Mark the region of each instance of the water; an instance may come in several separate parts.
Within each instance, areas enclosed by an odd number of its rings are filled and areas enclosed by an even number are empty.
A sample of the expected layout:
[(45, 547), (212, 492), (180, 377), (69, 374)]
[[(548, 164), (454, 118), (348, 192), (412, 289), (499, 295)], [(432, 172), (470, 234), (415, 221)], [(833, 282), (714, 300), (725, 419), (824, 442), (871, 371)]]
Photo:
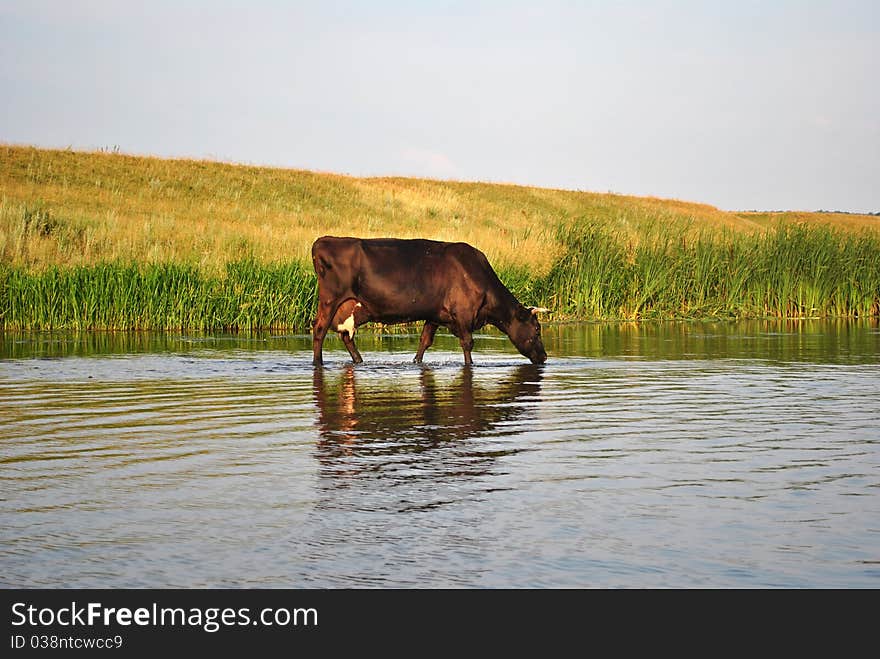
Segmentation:
[(544, 367), (531, 366), (498, 334), (477, 337), (474, 369), (465, 369), (455, 338), (440, 335), (422, 367), (411, 363), (418, 335), (358, 335), (365, 363), (352, 368), (338, 339), (327, 339), (324, 370), (311, 368), (308, 336), (206, 337), (113, 334), (4, 336), (0, 349), (0, 586), (23, 587), (879, 587), (880, 578), (880, 335), (877, 322), (598, 324), (546, 327), (545, 338), (550, 359)]

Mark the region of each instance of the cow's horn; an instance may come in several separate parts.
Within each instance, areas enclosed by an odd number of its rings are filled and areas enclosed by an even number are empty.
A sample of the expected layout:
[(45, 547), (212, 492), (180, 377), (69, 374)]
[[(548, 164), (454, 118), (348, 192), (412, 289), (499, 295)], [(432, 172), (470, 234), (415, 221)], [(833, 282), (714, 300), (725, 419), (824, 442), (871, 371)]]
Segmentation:
[(539, 313), (549, 313), (550, 309), (542, 307), (536, 307), (532, 306), (528, 308), (531, 312), (531, 313), (535, 315)]

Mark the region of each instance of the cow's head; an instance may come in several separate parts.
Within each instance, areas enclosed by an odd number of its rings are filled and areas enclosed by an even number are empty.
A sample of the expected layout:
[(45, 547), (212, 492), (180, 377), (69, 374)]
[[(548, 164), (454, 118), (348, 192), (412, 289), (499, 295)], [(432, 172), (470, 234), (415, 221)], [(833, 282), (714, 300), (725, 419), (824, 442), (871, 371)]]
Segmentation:
[(542, 341), (540, 324), (537, 313), (549, 311), (543, 308), (527, 307), (520, 305), (517, 309), (508, 329), (508, 335), (521, 354), (528, 358), (533, 364), (541, 364), (546, 361), (547, 355)]

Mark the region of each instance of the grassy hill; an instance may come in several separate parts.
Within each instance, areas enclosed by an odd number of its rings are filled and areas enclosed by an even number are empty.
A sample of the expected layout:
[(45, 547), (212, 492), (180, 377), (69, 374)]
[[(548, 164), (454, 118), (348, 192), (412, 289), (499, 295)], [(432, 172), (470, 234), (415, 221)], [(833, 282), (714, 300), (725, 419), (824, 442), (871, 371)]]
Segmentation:
[(53, 327), (227, 329), (265, 327), (306, 327), (313, 311), (315, 282), (309, 261), (310, 243), (321, 235), (421, 237), (467, 241), (485, 252), (504, 280), (524, 302), (552, 307), (559, 319), (849, 315), (878, 314), (880, 304), (880, 217), (827, 213), (729, 213), (707, 205), (668, 200), (506, 185), (399, 178), (359, 178), (297, 170), (0, 145), (0, 324), (25, 329)]

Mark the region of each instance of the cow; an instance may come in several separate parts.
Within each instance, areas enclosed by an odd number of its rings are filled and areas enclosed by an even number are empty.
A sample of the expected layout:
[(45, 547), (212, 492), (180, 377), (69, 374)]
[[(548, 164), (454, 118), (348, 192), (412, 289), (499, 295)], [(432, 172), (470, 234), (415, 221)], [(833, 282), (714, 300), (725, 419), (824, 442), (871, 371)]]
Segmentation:
[(547, 357), (541, 337), (538, 313), (548, 310), (522, 305), (499, 279), (483, 253), (468, 244), (419, 239), (363, 238), (323, 236), (312, 245), (313, 265), (318, 278), (318, 310), (313, 325), (313, 362), (317, 367), (323, 363), (322, 350), (326, 334), (331, 330), (338, 332), (355, 363), (363, 361), (353, 341), (356, 328), (369, 321), (390, 324), (425, 321), (414, 363), (421, 363), (439, 327), (445, 326), (459, 339), (466, 365), (472, 365), (473, 333), (489, 322), (506, 334), (517, 349), (534, 364), (544, 363)]

